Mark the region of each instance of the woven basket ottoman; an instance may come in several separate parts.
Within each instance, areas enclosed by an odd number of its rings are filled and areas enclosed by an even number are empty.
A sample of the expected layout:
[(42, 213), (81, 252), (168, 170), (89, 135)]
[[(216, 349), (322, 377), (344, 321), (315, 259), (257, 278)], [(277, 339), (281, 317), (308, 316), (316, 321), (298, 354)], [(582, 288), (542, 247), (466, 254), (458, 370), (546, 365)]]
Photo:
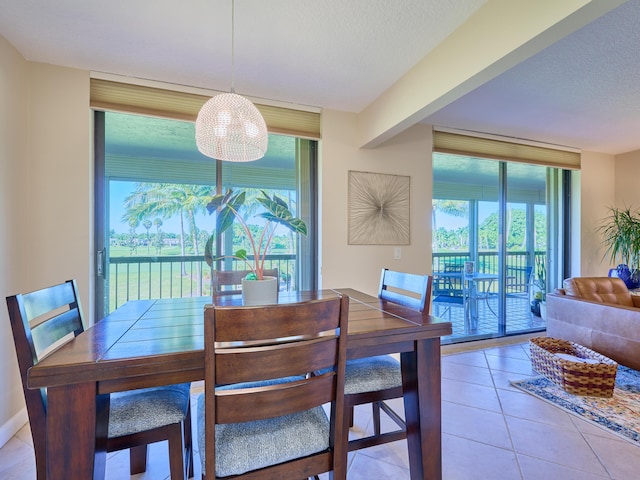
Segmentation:
[(533, 368), (538, 372), (545, 376), (569, 393), (584, 396), (611, 397), (613, 394), (618, 364), (612, 360), (583, 346), (564, 340), (546, 337), (531, 338), (529, 343)]

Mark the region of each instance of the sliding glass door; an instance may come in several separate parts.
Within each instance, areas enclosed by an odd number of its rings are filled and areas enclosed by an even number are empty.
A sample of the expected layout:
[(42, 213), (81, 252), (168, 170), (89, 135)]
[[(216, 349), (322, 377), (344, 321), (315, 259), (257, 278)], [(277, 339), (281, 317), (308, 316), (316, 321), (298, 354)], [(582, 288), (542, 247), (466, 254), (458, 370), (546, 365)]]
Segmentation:
[(546, 277), (547, 265), (557, 263), (547, 240), (548, 224), (557, 224), (560, 210), (556, 204), (548, 201), (551, 189), (557, 189), (560, 182), (554, 181), (561, 174), (561, 170), (541, 166), (440, 153), (433, 153), (433, 263), (434, 285), (432, 298), (434, 314), (450, 319), (453, 324), (453, 335), (444, 339), (445, 343), (495, 337), (545, 329), (543, 298), (549, 287)]
[[(289, 136), (270, 135), (268, 152), (261, 160), (242, 164), (216, 161), (200, 154), (195, 146), (194, 124), (190, 122), (110, 112), (95, 112), (96, 202), (96, 318), (100, 318), (128, 300), (210, 295), (210, 269), (204, 260), (204, 248), (209, 237), (215, 234), (215, 217), (206, 211), (206, 206), (213, 194), (227, 189), (246, 190), (249, 197), (262, 190), (278, 195), (288, 202), (294, 214), (304, 219), (309, 229), (307, 237), (289, 235), (286, 229), (277, 229), (266, 263), (266, 268), (279, 268), (282, 289), (316, 288), (316, 142)], [(216, 239), (215, 258), (243, 247), (242, 231), (234, 229)], [(246, 220), (250, 227), (264, 221), (248, 211)], [(244, 269), (233, 260), (215, 268)]]

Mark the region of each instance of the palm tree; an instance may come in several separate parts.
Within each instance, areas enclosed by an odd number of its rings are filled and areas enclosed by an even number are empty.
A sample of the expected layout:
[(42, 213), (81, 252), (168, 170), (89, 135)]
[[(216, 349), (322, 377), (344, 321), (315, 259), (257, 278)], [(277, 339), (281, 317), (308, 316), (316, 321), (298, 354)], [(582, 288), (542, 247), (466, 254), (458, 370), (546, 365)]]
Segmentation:
[[(200, 185), (156, 183), (138, 183), (133, 193), (125, 198), (124, 204), (126, 211), (123, 217), (130, 218), (136, 218), (142, 220), (158, 216), (166, 219), (178, 215), (180, 220), (180, 233), (181, 257), (186, 256), (185, 239), (185, 216), (188, 225), (195, 256), (200, 255), (199, 251), (198, 230), (196, 223), (195, 216), (198, 212), (204, 212), (209, 199), (213, 191), (212, 187)], [(187, 276), (186, 267), (183, 261), (181, 265), (181, 276)], [(197, 267), (198, 279), (200, 275), (200, 263)]]
[(146, 230), (147, 234), (147, 253), (149, 256), (150, 252), (150, 238), (149, 231), (153, 224), (150, 220), (147, 219), (143, 221), (143, 225)]
[(433, 245), (433, 252), (437, 251), (439, 246), (438, 239), (436, 234), (437, 230), (436, 213), (439, 211), (446, 214), (458, 217), (468, 218), (469, 208), (469, 202), (462, 200), (432, 199), (432, 231), (434, 247)]
[(137, 252), (137, 240), (136, 229), (139, 225), (139, 220), (133, 216), (128, 219), (128, 224), (130, 228), (129, 244), (130, 250), (130, 256)]
[(206, 205), (212, 194), (212, 188), (208, 186), (155, 183), (138, 183), (134, 192), (125, 198), (124, 205), (126, 209), (125, 217), (135, 217), (143, 219), (159, 216), (166, 219), (178, 215), (180, 220), (181, 246), (181, 255), (186, 256), (185, 237), (185, 220), (186, 220), (194, 249), (194, 254), (199, 256), (199, 244), (197, 236), (197, 227), (195, 219), (195, 215), (200, 212), (204, 213)]
[(160, 228), (163, 224), (162, 219), (158, 217), (156, 217), (153, 222), (156, 227), (156, 252), (159, 256), (160, 255), (162, 250), (162, 233)]

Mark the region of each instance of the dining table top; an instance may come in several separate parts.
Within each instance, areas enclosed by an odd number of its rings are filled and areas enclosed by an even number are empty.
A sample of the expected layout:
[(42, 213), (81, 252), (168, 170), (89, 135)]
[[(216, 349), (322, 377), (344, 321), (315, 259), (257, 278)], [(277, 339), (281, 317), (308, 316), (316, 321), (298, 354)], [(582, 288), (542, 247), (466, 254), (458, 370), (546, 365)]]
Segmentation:
[[(50, 356), (44, 359), (30, 370), (28, 381), (30, 389), (73, 384), (89, 381), (101, 381), (100, 394), (134, 387), (139, 388), (157, 383), (157, 378), (146, 383), (143, 378), (152, 376), (157, 367), (170, 356), (173, 368), (180, 370), (183, 379), (185, 371), (192, 371), (189, 380), (195, 381), (204, 378), (204, 323), (203, 308), (212, 302), (211, 296), (129, 301)], [(342, 294), (349, 296), (348, 345), (348, 357), (353, 358), (411, 350), (412, 346), (403, 347), (402, 343), (422, 339), (451, 335), (451, 323), (349, 288), (279, 293), (278, 303), (292, 303), (336, 296)], [(241, 295), (216, 297), (216, 306), (242, 306)], [(135, 368), (140, 379), (134, 386), (129, 379), (126, 385), (119, 382), (126, 368)], [(126, 377), (132, 377), (130, 370)]]

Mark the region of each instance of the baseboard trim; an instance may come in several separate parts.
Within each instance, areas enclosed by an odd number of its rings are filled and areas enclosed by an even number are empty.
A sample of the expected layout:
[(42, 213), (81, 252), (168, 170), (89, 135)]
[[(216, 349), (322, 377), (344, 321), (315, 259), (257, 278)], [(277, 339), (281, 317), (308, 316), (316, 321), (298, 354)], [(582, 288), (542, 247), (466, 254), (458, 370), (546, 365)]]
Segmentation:
[(443, 355), (459, 353), (476, 350), (522, 343), (527, 343), (530, 338), (542, 336), (546, 336), (546, 332), (538, 332), (509, 336), (466, 342), (457, 343), (442, 345), (441, 350)]
[(15, 415), (2, 425), (0, 427), (0, 447), (4, 446), (24, 425), (28, 423), (28, 416), (27, 412), (26, 407), (21, 408)]

